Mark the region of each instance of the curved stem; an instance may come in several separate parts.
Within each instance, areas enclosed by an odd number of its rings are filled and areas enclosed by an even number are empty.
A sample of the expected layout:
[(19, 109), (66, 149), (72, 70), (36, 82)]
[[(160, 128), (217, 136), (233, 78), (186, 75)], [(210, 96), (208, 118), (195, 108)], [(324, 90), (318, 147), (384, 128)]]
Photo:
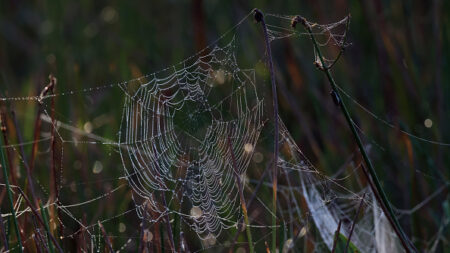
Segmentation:
[(271, 48), (266, 25), (263, 14), (260, 10), (256, 9), (254, 11), (256, 21), (260, 23), (263, 29), (264, 35), (265, 44), (268, 56), (268, 61), (271, 81), (272, 93), (273, 105), (274, 127), (274, 140), (273, 179), (273, 183), (272, 190), (273, 188), (272, 211), (272, 240), (271, 251), (276, 253), (276, 233), (277, 223), (276, 219), (277, 201), (277, 167), (279, 151), (279, 130), (278, 103), (277, 90), (275, 80), (274, 70), (272, 58)]

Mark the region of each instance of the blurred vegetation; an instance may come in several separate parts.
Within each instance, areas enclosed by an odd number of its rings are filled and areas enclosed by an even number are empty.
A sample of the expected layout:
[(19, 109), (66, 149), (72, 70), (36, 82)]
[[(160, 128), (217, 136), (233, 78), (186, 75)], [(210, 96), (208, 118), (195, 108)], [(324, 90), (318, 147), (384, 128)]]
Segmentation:
[[(256, 7), (266, 12), (295, 15), (300, 14), (317, 23), (337, 22), (350, 12), (352, 16), (348, 41), (352, 44), (332, 70), (339, 85), (360, 103), (396, 127), (391, 128), (366, 113), (345, 97), (355, 121), (364, 132), (363, 138), (368, 147), (369, 153), (389, 198), (396, 208), (411, 210), (438, 190), (432, 199), (411, 214), (401, 216), (400, 222), (420, 250), (429, 248), (444, 221), (450, 218), (443, 208), (449, 204), (448, 187), (450, 172), (450, 147), (413, 139), (398, 130), (400, 129), (422, 138), (446, 143), (450, 143), (450, 50), (450, 2), (441, 0), (424, 1), (384, 0), (366, 1), (347, 0), (295, 1), (119, 1), (0, 1), (0, 93), (1, 97), (36, 96), (48, 82), (48, 74), (52, 74), (58, 79), (57, 91), (70, 91), (128, 80), (174, 64), (194, 54), (221, 35)], [(342, 115), (331, 99), (329, 87), (323, 73), (315, 69), (311, 42), (306, 38), (278, 40), (272, 43), (279, 87), (280, 112), (285, 123), (306, 156), (324, 173), (331, 176), (340, 169), (360, 162), (359, 153)], [(56, 119), (83, 129), (94, 129), (98, 135), (115, 141), (121, 117), (122, 94), (116, 89), (88, 96), (84, 94), (74, 95), (78, 106), (72, 106), (64, 97), (56, 99)], [(73, 199), (84, 200), (96, 195), (77, 182), (88, 182), (94, 180), (88, 174), (94, 164), (89, 156), (108, 154), (108, 163), (100, 166), (109, 166), (108, 174), (95, 174), (95, 188), (102, 192), (113, 190), (124, 181), (101, 183), (101, 179), (118, 178), (123, 175), (120, 159), (113, 149), (93, 147), (64, 148), (64, 165), (70, 176), (64, 175), (66, 196), (76, 187)], [(12, 104), (2, 103), (2, 110), (9, 113), (12, 109), (17, 113), (24, 141), (33, 140), (35, 119), (39, 106), (36, 102)], [(87, 224), (92, 224), (100, 217), (108, 217), (128, 210), (134, 202), (110, 198), (109, 202), (78, 211), (89, 213)], [(128, 232), (138, 225), (138, 221), (120, 217), (120, 223), (105, 224), (106, 231), (126, 238), (139, 236), (139, 231)], [(46, 154), (43, 150), (37, 154), (34, 176), (42, 185), (48, 185), (48, 160), (38, 160)], [(244, 47), (251, 47), (263, 57), (264, 47), (260, 32), (245, 38)], [(25, 170), (17, 160), (13, 178), (25, 183)], [(445, 244), (439, 244), (439, 252), (449, 248), (449, 228), (444, 228)], [(2, 214), (9, 210), (3, 187), (0, 198)], [(18, 143), (14, 130), (10, 130), (12, 143)], [(32, 146), (25, 146), (25, 152), (29, 157)], [(45, 194), (39, 189), (40, 199), (46, 199)], [(330, 54), (336, 54), (336, 48), (328, 48)], [(123, 244), (127, 241), (118, 236), (118, 240)], [(125, 187), (118, 190), (126, 194)]]

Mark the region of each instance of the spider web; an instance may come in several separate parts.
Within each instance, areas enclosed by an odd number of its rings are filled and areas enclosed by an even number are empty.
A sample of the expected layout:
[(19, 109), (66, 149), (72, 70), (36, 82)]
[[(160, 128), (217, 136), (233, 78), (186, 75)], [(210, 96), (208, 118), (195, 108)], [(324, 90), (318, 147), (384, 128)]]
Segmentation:
[[(171, 195), (169, 202), (180, 201), (179, 206), (188, 205), (189, 213), (180, 212), (181, 218), (189, 224), (203, 238), (220, 234), (221, 230), (235, 225), (237, 221), (235, 210), (239, 209), (238, 195), (234, 174), (245, 175), (253, 151), (244, 149), (256, 145), (262, 126), (262, 100), (257, 96), (253, 70), (241, 70), (237, 65), (234, 55), (233, 41), (227, 47), (216, 47), (208, 54), (198, 58), (190, 65), (179, 70), (175, 68), (172, 73), (161, 78), (154, 76), (138, 80), (137, 90), (133, 89), (133, 84), (121, 85), (125, 95), (125, 101), (119, 145), (123, 147), (120, 153), (126, 169), (126, 177), (135, 194), (142, 200), (135, 203), (140, 206), (150, 207), (152, 211), (162, 215), (170, 211), (157, 200), (162, 193)], [(233, 166), (231, 151), (236, 153), (236, 172)], [(231, 139), (231, 149), (227, 140)], [(140, 217), (143, 211), (139, 208)], [(175, 200), (179, 194), (181, 199)]]
[[(164, 224), (169, 223), (172, 230), (178, 228), (180, 248), (199, 247), (187, 242), (185, 236), (198, 236), (202, 249), (217, 247), (229, 248), (235, 245), (241, 251), (246, 243), (231, 243), (237, 229), (241, 229), (242, 212), (238, 192), (240, 182), (252, 196), (247, 203), (251, 217), (250, 228), (256, 236), (255, 245), (262, 250), (272, 228), (270, 221), (273, 215), (277, 216), (279, 230), (284, 234), (283, 252), (299, 246), (314, 252), (331, 250), (338, 223), (342, 223), (341, 234), (348, 238), (351, 234), (351, 242), (363, 252), (385, 252), (400, 251), (400, 244), (369, 187), (359, 186), (351, 189), (346, 186), (358, 179), (360, 166), (353, 166), (350, 173), (339, 178), (340, 172), (331, 178), (313, 166), (303, 154), (279, 117), (279, 133), (274, 133), (274, 116), (271, 107), (271, 98), (267, 88), (268, 70), (261, 69), (262, 61), (255, 60), (251, 69), (241, 69), (238, 59), (242, 51), (237, 29), (248, 20), (249, 14), (210, 46), (181, 62), (165, 69), (125, 82), (40, 96), (2, 98), (3, 101), (23, 112), (32, 107), (41, 107), (39, 117), (43, 124), (39, 139), (20, 141), (11, 135), (9, 144), (3, 147), (18, 160), (13, 163), (22, 168), (30, 163), (19, 149), (37, 144), (36, 169), (47, 168), (49, 160), (55, 162), (54, 179), (35, 176), (37, 195), (46, 200), (44, 208), (49, 210), (52, 229), (62, 242), (70, 241), (88, 247), (82, 250), (101, 250), (106, 247), (100, 224), (104, 225), (116, 251), (134, 251), (139, 247), (153, 247), (160, 239), (163, 245), (169, 245), (168, 232)], [(256, 190), (260, 187), (271, 187), (271, 178), (265, 178), (263, 167), (271, 167), (273, 152), (273, 137), (279, 135), (280, 154), (276, 162), (279, 173), (279, 214), (270, 213), (267, 202)], [(123, 99), (120, 103), (107, 101), (112, 115), (99, 115), (94, 111), (78, 118), (73, 113), (56, 109), (52, 105), (53, 100), (70, 100), (72, 106), (82, 102), (93, 107), (102, 106), (93, 102), (107, 97), (109, 93), (119, 93)], [(327, 25), (310, 24), (318, 35), (324, 38), (320, 45), (346, 46), (346, 19)], [(293, 17), (269, 14), (276, 21), (268, 23), (270, 41), (306, 35), (284, 27)], [(46, 248), (48, 238), (44, 230), (35, 225), (36, 229), (27, 233), (24, 242), (26, 248), (33, 244)], [(21, 183), (12, 186), (17, 204), (15, 208), (18, 218), (24, 220), (31, 215), (31, 210), (24, 202), (17, 190)], [(89, 207), (99, 212), (88, 215), (83, 211)], [(120, 206), (113, 212), (108, 210), (111, 203)], [(105, 176), (119, 171), (122, 177)], [(9, 218), (11, 213), (2, 213), (3, 218)], [(76, 161), (66, 159), (73, 153)], [(93, 127), (103, 135), (94, 134)], [(31, 121), (24, 116), (23, 122)]]

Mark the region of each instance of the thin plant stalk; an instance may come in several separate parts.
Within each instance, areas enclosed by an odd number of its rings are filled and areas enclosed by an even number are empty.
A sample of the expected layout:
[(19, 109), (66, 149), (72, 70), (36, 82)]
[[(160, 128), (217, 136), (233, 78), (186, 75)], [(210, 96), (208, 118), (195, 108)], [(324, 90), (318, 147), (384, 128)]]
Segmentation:
[(244, 220), (246, 227), (245, 226), (247, 236), (250, 253), (254, 253), (254, 248), (252, 236), (250, 226), (248, 215), (247, 207), (243, 193), (243, 188), (241, 180), (237, 170), (237, 164), (234, 151), (231, 144), (230, 136), (227, 136), (227, 140), (231, 155), (232, 159), (232, 164), (234, 168), (234, 172), (236, 180), (237, 185), (238, 183), (238, 188), (240, 199), (242, 209), (244, 218)]
[(99, 220), (98, 224), (102, 233), (105, 242), (108, 247), (109, 251), (112, 253), (116, 252), (114, 251), (110, 240), (109, 237), (108, 237), (104, 227), (103, 226), (100, 222)]
[[(19, 251), (23, 253), (23, 247), (20, 232), (16, 215), (14, 208), (14, 206), (12, 192), (9, 182), (8, 172), (7, 169), (5, 157), (3, 150), (3, 143), (0, 137), (0, 150), (1, 162), (1, 166), (3, 170), (4, 180), (5, 180), (6, 188), (7, 193), (10, 207), (13, 221), (19, 246)], [(0, 122), (1, 127), (3, 132), (4, 131), (6, 130), (4, 125), (2, 125), (6, 123), (4, 122)]]
[(86, 231), (87, 217), (86, 213), (83, 213), (83, 217), (81, 221), (81, 226), (80, 231), (81, 229), (80, 238), (80, 249), (83, 251), (81, 252), (86, 252), (88, 251), (88, 247), (86, 241)]
[[(163, 242), (162, 238), (163, 234), (162, 231), (162, 227), (160, 230), (160, 224), (159, 222), (155, 222), (153, 227), (154, 229), (154, 239), (155, 243), (154, 243), (156, 250), (157, 253), (161, 253), (163, 250)], [(155, 215), (153, 214), (155, 213), (151, 212), (152, 219), (153, 219)], [(158, 241), (160, 242), (162, 243), (158, 243)]]
[(3, 219), (1, 213), (0, 215), (0, 228), (1, 238), (2, 240), (6, 251), (10, 250), (9, 249), (8, 241), (5, 228), (4, 225)]
[(6, 163), (9, 164), (9, 173), (10, 179), (13, 185), (18, 185), (16, 175), (13, 164), (13, 159), (10, 148), (6, 148), (10, 146), (9, 145), (7, 133), (8, 130), (6, 126), (7, 124), (6, 114), (4, 112), (0, 112), (0, 115), (2, 123), (2, 131), (3, 143), (5, 147), (5, 151)]
[[(259, 180), (257, 185), (254, 187), (253, 192), (247, 203), (247, 208), (249, 208), (256, 197), (256, 195), (258, 192), (264, 181), (263, 181), (267, 174), (271, 164), (271, 161), (270, 161), (264, 170)], [(231, 253), (235, 245), (239, 235), (242, 229), (242, 225), (243, 219), (242, 217), (241, 220), (239, 222), (238, 228), (233, 239), (231, 246), (228, 252)]]
[(185, 237), (183, 232), (180, 232), (180, 252), (190, 253), (190, 251), (187, 244)]
[(359, 205), (357, 212), (355, 215), (349, 234), (346, 245), (345, 250), (344, 252), (347, 253), (353, 233), (356, 223), (358, 217), (361, 211), (364, 201), (366, 193), (364, 193)]
[(60, 246), (53, 235), (51, 234), (49, 229), (48, 224), (45, 219), (46, 219), (45, 215), (44, 214), (44, 210), (41, 204), (39, 206), (41, 209), (42, 219), (41, 217), (34, 206), (25, 194), (23, 190), (20, 188), (18, 188), (19, 191), (23, 198), (27, 204), (31, 209), (32, 212), (37, 220), (45, 229), (47, 233), (49, 238), (57, 248), (58, 248), (59, 252), (63, 252), (62, 248)]
[(339, 239), (341, 224), (342, 224), (342, 220), (339, 220), (338, 226), (336, 231), (335, 234), (333, 242), (333, 246), (331, 252), (331, 253), (335, 253), (336, 247), (337, 247), (337, 243)]
[(274, 127), (274, 134), (273, 173), (273, 184), (272, 188), (273, 192), (272, 205), (272, 243), (271, 248), (272, 252), (276, 252), (276, 237), (277, 219), (276, 215), (277, 207), (277, 166), (279, 150), (279, 127), (278, 106), (277, 87), (276, 87), (274, 71), (272, 56), (269, 38), (266, 24), (265, 22), (263, 13), (260, 10), (256, 9), (254, 11), (254, 16), (256, 21), (261, 24), (264, 33), (264, 37), (266, 49), (268, 56), (268, 61), (271, 81), (272, 93), (273, 105)]
[[(176, 251), (176, 247), (174, 241), (173, 235), (172, 232), (172, 228), (170, 222), (169, 211), (168, 213), (169, 208), (167, 204), (165, 193), (163, 190), (161, 193), (161, 197), (162, 203), (167, 210), (167, 211), (164, 216), (165, 216), (166, 222), (167, 232), (169, 239), (169, 245), (173, 253), (174, 252)], [(164, 252), (164, 243), (162, 228), (161, 226), (160, 236), (161, 236), (162, 251)], [(156, 164), (154, 165), (158, 166), (158, 164)]]
[(146, 206), (145, 207), (143, 211), (143, 216), (141, 225), (140, 236), (139, 244), (140, 244), (138, 248), (139, 248), (139, 252), (146, 252), (144, 251), (147, 247), (146, 246), (146, 242), (144, 240), (144, 236), (146, 224), (147, 213)]
[[(32, 178), (31, 172), (29, 164), (28, 164), (23, 145), (20, 145), (19, 148), (21, 158), (23, 162), (24, 167), (26, 168), (27, 180), (29, 187), (33, 203), (34, 203), (37, 208), (38, 204), (34, 188), (34, 184)], [(24, 143), (21, 132), (19, 128), (17, 120), (15, 114), (15, 113), (12, 109), (11, 114), (11, 118), (12, 118), (16, 133), (19, 143)]]
[(48, 217), (48, 213), (47, 213), (45, 208), (43, 206), (41, 202), (40, 204), (41, 214), (43, 221), (45, 229), (46, 227), (47, 234), (49, 251), (52, 253), (54, 253), (54, 248), (52, 243), (51, 242), (51, 234)]
[(164, 237), (164, 230), (163, 226), (159, 226), (160, 240), (160, 246), (161, 244), (160, 248), (162, 253), (165, 253)]
[(358, 133), (353, 123), (353, 121), (345, 104), (341, 99), (340, 93), (334, 80), (331, 74), (330, 68), (326, 66), (326, 63), (321, 52), (310, 25), (306, 19), (298, 15), (295, 20), (303, 25), (309, 34), (320, 61), (319, 69), (323, 71), (326, 75), (339, 106), (355, 139), (369, 172), (370, 176), (373, 180), (375, 188), (373, 191), (377, 191), (379, 193), (381, 201), (380, 205), (386, 206), (387, 211), (386, 216), (391, 216), (391, 224), (396, 232), (406, 252), (417, 251), (407, 237), (400, 225), (394, 213), (386, 194), (382, 188), (382, 187), (375, 170), (364, 148)]

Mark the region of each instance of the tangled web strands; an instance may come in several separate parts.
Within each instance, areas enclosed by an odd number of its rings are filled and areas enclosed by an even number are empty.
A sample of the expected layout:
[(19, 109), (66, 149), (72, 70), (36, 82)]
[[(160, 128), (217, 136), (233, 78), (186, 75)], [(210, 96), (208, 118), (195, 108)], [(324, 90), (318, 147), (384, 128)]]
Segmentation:
[[(340, 220), (344, 225), (340, 230), (341, 234), (348, 238), (350, 233), (352, 223), (356, 222), (353, 233), (351, 237), (351, 241), (357, 248), (363, 252), (392, 252), (393, 249), (401, 250), (401, 244), (380, 207), (379, 207), (373, 194), (370, 188), (361, 189), (361, 192), (369, 192), (364, 199), (362, 199), (363, 194), (355, 193), (346, 188), (336, 179), (330, 178), (320, 173), (308, 160), (303, 154), (280, 119), (280, 144), (281, 150), (280, 157), (278, 161), (278, 167), (284, 174), (284, 176), (291, 178), (298, 178), (299, 185), (289, 189), (291, 195), (293, 190), (296, 196), (300, 196), (305, 202), (307, 206), (306, 211), (302, 212), (297, 210), (298, 214), (301, 218), (301, 222), (305, 222), (304, 226), (308, 227), (308, 223), (311, 219), (314, 225), (310, 232), (317, 231), (321, 238), (315, 238), (315, 251), (320, 252), (332, 249), (334, 236)], [(363, 212), (357, 220), (354, 220), (354, 216), (357, 212), (358, 204), (363, 201)]]

